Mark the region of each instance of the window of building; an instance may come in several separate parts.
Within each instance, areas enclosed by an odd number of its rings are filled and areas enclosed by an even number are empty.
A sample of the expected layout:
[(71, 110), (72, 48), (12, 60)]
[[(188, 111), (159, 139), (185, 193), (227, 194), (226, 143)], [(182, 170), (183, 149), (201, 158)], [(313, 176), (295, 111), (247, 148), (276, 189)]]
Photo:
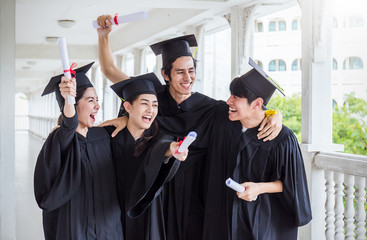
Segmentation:
[(338, 68), (338, 64), (335, 58), (333, 58), (333, 70), (337, 70)]
[(269, 21), (269, 32), (273, 32), (276, 31), (276, 22), (275, 21), (271, 21), (270, 23)]
[(359, 27), (363, 27), (364, 25), (364, 20), (362, 16), (350, 16), (349, 19), (349, 27), (352, 28)]
[(301, 70), (301, 59), (295, 59), (292, 63), (292, 71), (297, 71)]
[(332, 100), (332, 108), (334, 109), (338, 106), (337, 102), (333, 99)]
[(298, 20), (296, 19), (292, 21), (292, 30), (295, 30), (293, 31), (298, 30)]
[(264, 31), (263, 28), (263, 23), (261, 22), (257, 22), (256, 26), (256, 30), (254, 31), (259, 32), (263, 32)]
[(269, 72), (272, 71), (276, 71), (276, 60), (272, 60), (269, 64)]
[(352, 28), (363, 27), (364, 25), (364, 21), (363, 16), (348, 16), (344, 18), (343, 22), (343, 26), (346, 27)]
[(273, 60), (269, 63), (269, 67), (268, 70), (271, 71), (286, 71), (286, 65), (284, 61), (279, 59), (275, 59), (277, 60)]
[(263, 63), (261, 61), (257, 60), (255, 60), (255, 62), (259, 67), (263, 69)]
[(336, 17), (333, 17), (333, 28), (338, 28), (338, 21)]
[(279, 21), (278, 25), (279, 23), (279, 31), (286, 31), (286, 22), (284, 20), (280, 20), (282, 21)]
[(361, 58), (357, 57), (349, 57), (345, 59), (343, 63), (343, 68), (344, 70), (349, 69), (353, 69), (351, 70), (358, 69), (363, 69), (363, 62)]
[(278, 70), (281, 71), (286, 71), (286, 65), (284, 61), (283, 60), (279, 60), (279, 66)]

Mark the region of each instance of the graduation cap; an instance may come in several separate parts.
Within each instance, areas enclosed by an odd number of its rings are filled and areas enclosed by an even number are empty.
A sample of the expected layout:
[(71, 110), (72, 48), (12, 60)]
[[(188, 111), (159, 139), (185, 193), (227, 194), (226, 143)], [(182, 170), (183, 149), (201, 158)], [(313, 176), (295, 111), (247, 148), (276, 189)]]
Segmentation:
[[(56, 99), (60, 108), (61, 111), (64, 105), (64, 99), (62, 96), (58, 86), (61, 82), (61, 77), (65, 75), (64, 74), (60, 74), (51, 78), (49, 82), (43, 92), (41, 96), (42, 96), (55, 92), (56, 96)], [(76, 78), (77, 87), (76, 91), (78, 92), (79, 91), (93, 86), (87, 76), (85, 75), (94, 63), (95, 62), (93, 62), (74, 70), (76, 74), (72, 76)]]
[(195, 47), (197, 46), (197, 42), (194, 34), (189, 34), (191, 35), (187, 35), (171, 39), (156, 43), (150, 46), (155, 55), (163, 54), (162, 55), (163, 66), (166, 66), (166, 64), (174, 59), (175, 59), (182, 56), (192, 56), (190, 49), (190, 47)]
[(261, 97), (264, 101), (263, 105), (266, 106), (276, 89), (279, 90), (285, 97), (284, 90), (280, 87), (281, 86), (277, 83), (266, 74), (250, 57), (249, 60), (249, 64), (254, 68), (248, 72), (240, 77), (239, 78), (241, 82), (244, 86), (258, 97)]
[(117, 83), (111, 86), (113, 90), (123, 101), (127, 100), (131, 97), (136, 95), (145, 94), (152, 94), (157, 95), (157, 93), (163, 90), (163, 87), (161, 83), (154, 73), (149, 73), (143, 75), (137, 76)]

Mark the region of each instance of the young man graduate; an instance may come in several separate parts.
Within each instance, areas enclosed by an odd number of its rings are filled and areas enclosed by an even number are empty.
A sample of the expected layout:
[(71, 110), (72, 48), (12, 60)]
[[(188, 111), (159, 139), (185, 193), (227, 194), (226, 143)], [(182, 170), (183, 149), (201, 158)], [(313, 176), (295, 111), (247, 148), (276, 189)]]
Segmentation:
[[(206, 206), (214, 211), (206, 217), (206, 224), (204, 232), (205, 239), (229, 239), (238, 240), (242, 239), (257, 240), (297, 240), (298, 227), (307, 224), (311, 219), (311, 209), (309, 199), (306, 175), (302, 155), (296, 137), (290, 129), (284, 126), (279, 134), (275, 139), (265, 142), (259, 140), (256, 135), (258, 127), (266, 116), (265, 107), (276, 89), (283, 93), (279, 86), (259, 68), (251, 58), (249, 64), (254, 68), (244, 75), (233, 80), (230, 85), (231, 95), (227, 101), (229, 108), (227, 116), (231, 121), (237, 121), (237, 125), (217, 125), (217, 130), (212, 142), (210, 176), (209, 180), (211, 184), (207, 195), (211, 197)], [(225, 186), (225, 180), (230, 177), (239, 183), (245, 188), (244, 192), (235, 194), (233, 190)], [(218, 142), (218, 137), (222, 138)]]
[[(194, 35), (188, 35), (150, 45), (155, 54), (162, 54), (163, 65), (162, 75), (166, 83), (164, 91), (157, 93), (159, 105), (159, 110), (157, 118), (160, 128), (168, 134), (175, 136), (181, 139), (191, 131), (197, 131), (197, 140), (190, 147), (189, 157), (181, 165), (174, 178), (167, 185), (165, 190), (166, 198), (166, 223), (167, 239), (201, 239), (204, 224), (203, 220), (204, 214), (204, 193), (207, 180), (206, 175), (206, 157), (216, 112), (219, 106), (227, 107), (224, 102), (215, 100), (199, 93), (192, 93), (192, 86), (195, 80), (196, 62), (191, 54), (190, 47), (197, 45)], [(102, 27), (98, 29), (99, 39), (99, 58), (102, 70), (106, 77), (115, 83), (130, 78), (115, 66), (109, 44), (108, 35), (111, 30), (110, 16), (99, 16), (98, 23)], [(264, 121), (269, 123), (260, 133), (262, 137), (268, 137), (264, 140), (270, 140), (281, 131), (281, 115), (277, 115)]]

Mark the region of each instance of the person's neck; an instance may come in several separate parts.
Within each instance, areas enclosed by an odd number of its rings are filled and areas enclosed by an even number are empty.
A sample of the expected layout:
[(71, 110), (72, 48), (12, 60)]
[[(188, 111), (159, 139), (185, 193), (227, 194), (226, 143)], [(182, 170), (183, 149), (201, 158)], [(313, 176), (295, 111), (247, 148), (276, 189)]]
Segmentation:
[(174, 100), (175, 100), (177, 104), (180, 104), (192, 95), (191, 91), (190, 94), (184, 95), (185, 94), (180, 94), (176, 92), (175, 92), (169, 88), (170, 95), (171, 95)]
[(86, 138), (87, 138), (88, 127), (84, 126), (82, 126), (79, 124), (76, 130), (77, 132)]
[(247, 128), (248, 129), (253, 128), (259, 126), (261, 122), (262, 122), (265, 117), (265, 111), (261, 110), (253, 114), (251, 117), (242, 119), (240, 121), (243, 127)]
[(138, 128), (133, 125), (134, 124), (129, 124), (129, 123), (128, 121), (127, 128), (128, 130), (132, 136), (135, 140), (141, 137), (143, 134), (145, 130), (145, 129)]

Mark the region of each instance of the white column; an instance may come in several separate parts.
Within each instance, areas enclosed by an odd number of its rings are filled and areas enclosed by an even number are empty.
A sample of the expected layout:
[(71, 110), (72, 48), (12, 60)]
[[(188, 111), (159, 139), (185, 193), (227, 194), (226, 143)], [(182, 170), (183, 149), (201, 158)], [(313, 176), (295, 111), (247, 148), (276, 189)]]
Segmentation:
[(161, 55), (157, 55), (159, 56), (156, 56), (156, 72), (155, 72), (157, 77), (159, 78), (163, 85), (164, 83), (165, 85), (165, 82), (162, 75), (161, 71), (163, 66), (162, 66), (163, 64)]
[(331, 49), (332, 41), (332, 27), (331, 4), (330, 0), (303, 0), (302, 3), (302, 91), (302, 143), (318, 145), (328, 145), (332, 144), (332, 108), (331, 91), (332, 81), (331, 77), (332, 63)]
[(140, 75), (144, 73), (146, 73), (146, 64), (145, 49), (137, 49), (133, 51), (134, 59), (134, 75), (136, 76)]
[(203, 79), (204, 73), (204, 64), (205, 46), (204, 42), (205, 34), (205, 26), (204, 24), (199, 26), (188, 28), (188, 29), (185, 33), (185, 35), (190, 34), (194, 34), (196, 38), (198, 45), (196, 50), (192, 51), (193, 57), (197, 60), (198, 60), (196, 67), (196, 75), (195, 82), (193, 88), (194, 91), (203, 93), (204, 91), (204, 77)]
[(231, 56), (232, 54), (231, 63), (232, 68), (231, 71), (231, 77), (232, 79), (241, 75), (248, 71), (251, 68), (248, 64), (248, 59), (253, 56), (253, 36), (254, 14), (257, 8), (257, 5), (246, 8), (238, 7), (232, 7), (230, 14), (224, 17), (229, 21), (231, 28)]
[[(298, 0), (301, 6), (302, 16), (302, 118), (302, 151), (308, 178), (313, 218), (310, 224), (300, 230), (300, 240), (307, 239), (325, 239), (325, 228), (320, 227), (330, 223), (330, 217), (326, 218), (325, 201), (325, 194), (319, 196), (323, 191), (324, 186), (323, 171), (313, 166), (312, 161), (315, 154), (319, 151), (328, 151), (343, 150), (341, 146), (332, 145), (332, 104), (331, 93), (332, 81), (331, 77), (332, 63), (331, 49), (332, 31), (331, 0)], [(326, 224), (325, 219), (328, 221)]]
[(16, 0), (2, 0), (0, 7), (0, 27), (1, 31), (0, 38), (0, 111), (2, 114), (0, 120), (0, 239), (5, 240), (13, 240), (16, 236), (16, 213), (15, 204), (16, 200), (15, 195), (15, 148), (14, 144), (15, 138), (14, 118), (15, 110), (15, 47), (15, 12)]

